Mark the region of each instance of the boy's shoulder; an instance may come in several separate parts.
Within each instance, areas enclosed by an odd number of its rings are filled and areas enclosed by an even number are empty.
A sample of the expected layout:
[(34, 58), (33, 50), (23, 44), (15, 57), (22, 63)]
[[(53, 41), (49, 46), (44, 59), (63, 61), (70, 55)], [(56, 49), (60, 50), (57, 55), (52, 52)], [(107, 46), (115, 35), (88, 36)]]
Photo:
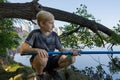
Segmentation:
[(40, 29), (35, 29), (31, 31), (30, 34), (31, 35), (38, 35), (40, 33)]
[(56, 35), (58, 34), (54, 31), (52, 31), (53, 36), (54, 35)]
[(40, 29), (35, 29), (33, 30), (31, 31), (33, 32), (40, 32)]
[[(31, 31), (31, 33), (36, 34), (40, 34), (41, 33), (40, 29), (35, 29)], [(51, 35), (56, 36), (58, 36), (56, 32), (54, 30), (53, 32), (52, 30)]]
[(39, 33), (40, 31), (40, 29), (35, 29), (30, 32), (34, 34), (35, 33)]

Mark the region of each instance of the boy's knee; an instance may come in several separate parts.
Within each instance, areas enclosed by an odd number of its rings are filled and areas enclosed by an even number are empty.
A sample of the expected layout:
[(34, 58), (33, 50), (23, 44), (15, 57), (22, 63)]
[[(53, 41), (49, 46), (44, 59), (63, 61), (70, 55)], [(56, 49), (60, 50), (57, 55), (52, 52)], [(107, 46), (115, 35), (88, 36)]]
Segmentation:
[(39, 60), (39, 64), (42, 66), (46, 66), (47, 64), (48, 58), (43, 58)]
[(48, 59), (49, 58), (42, 58), (37, 55), (38, 56), (35, 56), (32, 63), (34, 63), (31, 65), (42, 66), (46, 66)]
[(60, 64), (58, 65), (62, 64), (67, 65), (73, 64), (75, 61), (75, 56), (69, 55), (62, 55), (58, 63)]
[(70, 63), (68, 64), (73, 64), (75, 61), (75, 56), (69, 55), (66, 57), (66, 61)]

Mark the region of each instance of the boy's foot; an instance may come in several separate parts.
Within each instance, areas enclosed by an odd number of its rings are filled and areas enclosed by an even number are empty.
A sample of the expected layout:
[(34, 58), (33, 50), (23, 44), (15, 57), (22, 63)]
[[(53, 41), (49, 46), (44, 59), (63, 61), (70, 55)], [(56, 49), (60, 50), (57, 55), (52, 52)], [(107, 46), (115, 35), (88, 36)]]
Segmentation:
[(36, 75), (36, 80), (46, 80), (45, 77), (45, 75), (43, 74), (41, 75)]
[(53, 80), (62, 80), (58, 72), (56, 71), (51, 71), (48, 73), (52, 76)]

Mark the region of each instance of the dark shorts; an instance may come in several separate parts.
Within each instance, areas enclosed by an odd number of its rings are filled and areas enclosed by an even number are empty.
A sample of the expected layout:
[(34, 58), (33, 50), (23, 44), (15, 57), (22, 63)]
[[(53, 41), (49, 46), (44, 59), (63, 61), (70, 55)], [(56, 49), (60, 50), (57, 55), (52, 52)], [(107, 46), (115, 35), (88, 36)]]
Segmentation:
[[(49, 56), (47, 64), (43, 71), (46, 72), (44, 71), (49, 71), (54, 69), (58, 67), (59, 67), (59, 66), (58, 62), (61, 56), (62, 55), (53, 55)], [(30, 58), (30, 62), (32, 62), (35, 56), (33, 56)]]

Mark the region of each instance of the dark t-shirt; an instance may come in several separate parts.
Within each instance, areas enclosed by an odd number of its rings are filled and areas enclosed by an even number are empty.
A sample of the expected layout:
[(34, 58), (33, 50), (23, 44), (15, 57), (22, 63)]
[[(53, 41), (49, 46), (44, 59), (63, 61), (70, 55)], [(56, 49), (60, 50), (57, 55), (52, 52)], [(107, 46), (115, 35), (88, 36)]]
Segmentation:
[(58, 49), (62, 48), (62, 46), (58, 36), (55, 32), (52, 31), (50, 35), (47, 36), (41, 33), (40, 29), (35, 29), (37, 30), (33, 30), (28, 36), (25, 41), (26, 42), (30, 45), (33, 47), (31, 48), (36, 48), (45, 49), (47, 51), (55, 51), (53, 50)]

